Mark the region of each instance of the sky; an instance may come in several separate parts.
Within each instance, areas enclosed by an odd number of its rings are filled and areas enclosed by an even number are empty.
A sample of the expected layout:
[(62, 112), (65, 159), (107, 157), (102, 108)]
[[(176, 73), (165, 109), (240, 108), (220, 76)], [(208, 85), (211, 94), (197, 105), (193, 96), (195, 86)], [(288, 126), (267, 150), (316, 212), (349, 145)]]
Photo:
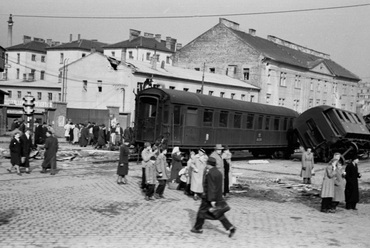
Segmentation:
[[(68, 42), (72, 33), (74, 41), (80, 33), (82, 39), (95, 39), (109, 44), (127, 40), (129, 36), (129, 28), (155, 34), (161, 34), (163, 39), (168, 36), (174, 38), (184, 46), (217, 24), (220, 17), (225, 18), (240, 24), (240, 30), (247, 32), (251, 28), (256, 30), (256, 35), (263, 38), (272, 35), (289, 41), (330, 55), (331, 59), (358, 76), (365, 81), (370, 82), (370, 0), (222, 0), (84, 0), (0, 0), (0, 46), (8, 47), (8, 23), (9, 15), (13, 14), (13, 46), (22, 43), (23, 35), (63, 42)], [(256, 13), (311, 9), (358, 5), (369, 4), (367, 6), (298, 12), (260, 14)], [(65, 18), (45, 18), (45, 16), (62, 16)], [(74, 18), (70, 17), (95, 17), (90, 19)], [(181, 16), (181, 18), (167, 18)]]

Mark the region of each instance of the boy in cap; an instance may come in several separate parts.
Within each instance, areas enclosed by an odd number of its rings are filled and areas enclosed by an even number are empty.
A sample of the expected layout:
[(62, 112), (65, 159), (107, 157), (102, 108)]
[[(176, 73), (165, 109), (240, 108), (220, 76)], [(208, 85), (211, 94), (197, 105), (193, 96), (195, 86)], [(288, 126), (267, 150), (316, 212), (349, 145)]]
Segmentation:
[(146, 187), (146, 193), (145, 200), (150, 201), (148, 200), (153, 200), (152, 198), (154, 194), (155, 185), (157, 180), (156, 176), (156, 168), (155, 166), (156, 158), (155, 156), (151, 156), (149, 162), (150, 163), (146, 163), (145, 167)]

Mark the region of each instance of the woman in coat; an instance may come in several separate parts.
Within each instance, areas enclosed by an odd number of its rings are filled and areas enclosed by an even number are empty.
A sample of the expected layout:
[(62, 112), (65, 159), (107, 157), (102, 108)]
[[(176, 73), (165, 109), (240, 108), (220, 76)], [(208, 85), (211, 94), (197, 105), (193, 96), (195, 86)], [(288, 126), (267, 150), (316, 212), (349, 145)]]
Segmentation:
[(73, 139), (72, 144), (77, 144), (79, 141), (80, 135), (80, 131), (78, 123), (77, 125), (76, 123), (73, 129)]
[(359, 201), (359, 193), (358, 180), (361, 176), (362, 175), (358, 172), (358, 168), (357, 165), (359, 161), (359, 160), (356, 155), (352, 160), (352, 162), (347, 165), (345, 171), (346, 186), (345, 187), (345, 193), (346, 209), (348, 209), (357, 210), (356, 205)]
[(202, 195), (204, 190), (203, 187), (203, 182), (204, 172), (207, 165), (208, 156), (206, 155), (204, 150), (203, 149), (199, 149), (198, 154), (194, 157), (192, 165), (191, 182), (191, 186), (190, 188), (193, 193), (194, 191), (194, 200), (198, 200), (201, 195)]
[(345, 188), (345, 184), (343, 168), (342, 163), (339, 161), (338, 160), (337, 167), (337, 168), (334, 179), (334, 196), (332, 202), (332, 208), (335, 212), (337, 206), (339, 205), (339, 202), (344, 202), (345, 198), (344, 190)]
[(157, 174), (158, 185), (154, 195), (156, 199), (163, 198), (164, 198), (163, 194), (165, 189), (166, 183), (169, 177), (169, 170), (167, 164), (167, 160), (166, 156), (167, 152), (167, 149), (160, 149), (160, 153), (157, 158), (155, 163)]
[(331, 207), (332, 209), (332, 199), (334, 196), (334, 178), (336, 174), (337, 166), (337, 164), (340, 158), (340, 154), (339, 153), (335, 153), (333, 158), (329, 163), (325, 169), (324, 171), (323, 184), (322, 182), (321, 196), (322, 200), (321, 205), (321, 212), (332, 212)]
[(170, 180), (171, 182), (175, 181), (178, 183), (180, 183), (179, 176), (179, 172), (182, 168), (182, 163), (183, 157), (181, 154), (179, 147), (174, 147), (171, 155), (172, 159), (171, 175)]
[(129, 166), (129, 150), (128, 143), (125, 142), (125, 143), (120, 146), (119, 154), (119, 161), (117, 171), (117, 184), (125, 184), (127, 183), (127, 179), (124, 177), (128, 174)]
[(9, 147), (10, 151), (11, 159), (11, 168), (7, 169), (9, 173), (11, 173), (13, 168), (15, 168), (17, 172), (17, 175), (21, 176), (20, 170), (19, 166), (21, 165), (22, 149), (21, 141), (20, 138), (21, 134), (20, 132), (16, 132), (11, 140)]
[(303, 183), (306, 184), (311, 184), (312, 171), (314, 167), (314, 157), (312, 151), (311, 153), (311, 148), (307, 148), (307, 151), (304, 151), (304, 148), (302, 148), (303, 150), (301, 161), (302, 165), (301, 174), (302, 179), (303, 177)]

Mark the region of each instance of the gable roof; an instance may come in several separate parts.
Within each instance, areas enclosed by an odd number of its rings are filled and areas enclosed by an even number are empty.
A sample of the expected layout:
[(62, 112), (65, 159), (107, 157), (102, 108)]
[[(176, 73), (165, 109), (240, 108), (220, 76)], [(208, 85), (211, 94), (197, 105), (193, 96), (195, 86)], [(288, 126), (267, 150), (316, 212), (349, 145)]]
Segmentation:
[(46, 49), (50, 47), (47, 43), (36, 41), (29, 41), (31, 42), (23, 43), (6, 48), (7, 51), (30, 51), (42, 53), (46, 54)]
[(266, 57), (273, 60), (291, 65), (296, 66), (302, 67), (308, 70), (312, 68), (321, 62), (323, 62), (334, 75), (338, 77), (342, 77), (357, 80), (361, 79), (356, 75), (343, 67), (330, 59), (324, 58), (303, 52), (289, 47), (274, 43), (275, 42), (256, 36), (252, 35), (248, 33), (225, 26), (227, 28), (237, 35), (237, 36), (260, 52)]
[(132, 40), (127, 40), (113, 44), (104, 46), (103, 48), (111, 48), (109, 49), (116, 48), (147, 48), (152, 50), (156, 50), (170, 53), (174, 53), (172, 51), (166, 47), (166, 45), (165, 41), (158, 42), (155, 38), (151, 38), (145, 37), (140, 36)]
[(95, 49), (96, 51), (103, 52), (103, 51), (102, 47), (107, 44), (105, 43), (99, 42), (95, 40), (93, 40), (79, 39), (81, 40), (77, 40), (66, 43), (60, 45), (47, 48), (47, 50), (78, 50), (91, 51), (91, 49)]

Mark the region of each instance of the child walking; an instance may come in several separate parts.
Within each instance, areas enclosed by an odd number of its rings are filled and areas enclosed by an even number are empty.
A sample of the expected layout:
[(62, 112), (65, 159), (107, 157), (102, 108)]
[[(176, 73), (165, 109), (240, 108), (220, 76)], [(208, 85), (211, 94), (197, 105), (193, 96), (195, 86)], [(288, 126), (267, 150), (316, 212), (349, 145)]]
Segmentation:
[(145, 168), (146, 187), (146, 191), (145, 200), (150, 201), (148, 200), (153, 200), (154, 191), (156, 182), (157, 181), (156, 176), (157, 174), (155, 166), (156, 161), (156, 157), (151, 155), (149, 163), (146, 163)]

